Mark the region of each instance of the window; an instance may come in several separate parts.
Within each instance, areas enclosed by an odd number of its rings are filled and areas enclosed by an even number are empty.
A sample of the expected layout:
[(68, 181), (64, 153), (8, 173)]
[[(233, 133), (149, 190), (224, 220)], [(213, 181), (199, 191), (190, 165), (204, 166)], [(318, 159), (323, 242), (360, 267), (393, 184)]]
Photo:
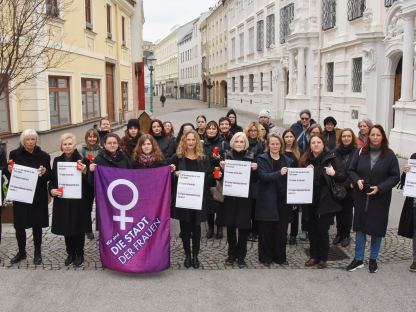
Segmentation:
[(264, 77), (263, 73), (260, 73), (260, 91), (263, 91), (263, 75)]
[(92, 15), (91, 4), (91, 0), (85, 0), (85, 14), (86, 28), (90, 30), (92, 30), (93, 29), (92, 24)]
[(4, 91), (0, 94), (0, 133), (6, 133), (10, 132), (9, 111), (9, 103), (8, 99), (9, 95), (7, 88), (7, 84), (6, 87)]
[(236, 78), (234, 77), (232, 77), (232, 92), (235, 92), (236, 88)]
[(122, 107), (123, 111), (127, 111), (128, 109), (128, 82), (121, 82), (122, 100)]
[(264, 22), (265, 21), (261, 20), (257, 22), (257, 51), (263, 51), (264, 47)]
[(254, 53), (254, 27), (251, 27), (249, 30), (249, 52), (247, 53), (252, 54)]
[(273, 74), (271, 70), (270, 73), (270, 92), (274, 91), (273, 90), (273, 83), (272, 85), (273, 78)]
[(46, 14), (53, 17), (59, 17), (59, 13), (58, 0), (46, 0)]
[(240, 76), (240, 92), (244, 92), (244, 76)]
[(254, 76), (255, 75), (251, 74), (249, 76), (249, 92), (252, 92), (250, 93), (254, 92)]
[(112, 35), (111, 18), (111, 5), (107, 4), (106, 9), (107, 7), (107, 37), (108, 39), (112, 39)]
[(239, 56), (242, 57), (244, 56), (244, 33), (240, 33), (239, 36), (239, 40), (240, 52)]
[(122, 23), (121, 27), (122, 29), (121, 28), (122, 32), (122, 46), (125, 47), (126, 45), (125, 29), (125, 18), (123, 15), (121, 18), (121, 23)]
[(334, 63), (332, 62), (326, 64), (326, 91), (329, 92), (333, 92), (334, 76)]
[(290, 30), (289, 26), (292, 21), (293, 21), (294, 17), (294, 5), (293, 3), (283, 7), (280, 11), (280, 42), (281, 44), (285, 43), (287, 38), (290, 34)]
[(50, 118), (51, 126), (52, 128), (70, 124), (70, 99), (69, 80), (67, 77), (63, 77), (49, 76), (49, 96)]
[(358, 58), (353, 58), (352, 69), (352, 92), (362, 92), (362, 58), (360, 57)]
[(336, 23), (336, 0), (323, 0), (322, 7), (322, 30), (327, 30), (332, 28), (335, 27)]
[(385, 0), (385, 7), (389, 7), (393, 5), (397, 0)]
[(347, 8), (348, 10), (348, 20), (350, 21), (354, 20), (363, 16), (363, 13), (366, 7), (366, 5), (365, 0), (348, 0)]
[(100, 80), (92, 79), (81, 79), (82, 95), (82, 104), (83, 120), (85, 121), (91, 119), (100, 117)]
[(266, 47), (269, 48), (273, 45), (275, 44), (275, 15), (273, 14), (266, 16)]

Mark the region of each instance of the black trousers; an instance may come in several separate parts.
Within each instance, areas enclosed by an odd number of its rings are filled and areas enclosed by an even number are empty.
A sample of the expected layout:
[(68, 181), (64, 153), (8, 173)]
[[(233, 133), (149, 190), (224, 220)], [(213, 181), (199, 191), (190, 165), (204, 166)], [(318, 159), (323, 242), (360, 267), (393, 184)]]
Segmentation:
[(92, 213), (94, 200), (94, 196), (89, 195), (85, 200), (86, 200), (87, 214), (87, 224), (86, 233), (92, 233)]
[(251, 204), (251, 234), (253, 235), (257, 235), (258, 233), (258, 226), (256, 218), (255, 220), (255, 215), (256, 199), (252, 199)]
[(259, 261), (263, 263), (269, 263), (274, 262), (278, 264), (281, 264), (287, 261), (286, 253), (287, 235), (287, 230), (288, 224), (286, 220), (281, 221), (258, 221), (259, 239), (258, 251), (259, 253)]
[[(42, 234), (42, 227), (33, 227), (32, 230), (34, 245), (34, 253), (35, 255), (39, 255), (41, 254)], [(26, 230), (23, 228), (17, 228), (15, 229), (16, 233), (16, 237), (18, 245), (19, 252), (21, 253), (25, 253), (26, 251)]]
[(247, 252), (247, 244), (248, 236), (250, 232), (250, 229), (242, 229), (238, 228), (238, 240), (237, 237), (237, 228), (235, 227), (227, 227), (227, 232), (228, 252), (228, 256), (231, 258), (235, 259), (244, 260), (246, 256)]
[(346, 200), (340, 201), (341, 207), (342, 205), (342, 209), (341, 211), (336, 213), (337, 233), (337, 235), (341, 236), (341, 239), (345, 238), (350, 236), (351, 228), (352, 228), (353, 216), (353, 201), (348, 199)]
[(317, 215), (316, 211), (312, 211), (309, 215), (308, 226), (309, 233), (310, 253), (310, 257), (318, 261), (328, 261), (329, 243), (329, 228), (334, 218), (333, 214)]
[(70, 255), (74, 256), (76, 255), (83, 256), (84, 254), (85, 234), (76, 234), (78, 235), (69, 236), (65, 236), (65, 241), (67, 254)]
[(192, 241), (192, 253), (198, 255), (198, 254), (200, 250), (201, 230), (201, 226), (197, 225), (193, 222), (180, 221), (180, 226), (181, 236), (185, 253), (186, 254), (190, 253), (191, 251), (191, 239)]
[(298, 233), (299, 221), (299, 208), (293, 209), (293, 206), (291, 206), (292, 211), (291, 212), (292, 216), (292, 220), (290, 224), (290, 236), (293, 237), (297, 237)]
[(216, 218), (216, 213), (207, 213), (207, 223), (209, 227), (210, 228), (214, 228), (215, 223), (216, 219), (215, 216)]

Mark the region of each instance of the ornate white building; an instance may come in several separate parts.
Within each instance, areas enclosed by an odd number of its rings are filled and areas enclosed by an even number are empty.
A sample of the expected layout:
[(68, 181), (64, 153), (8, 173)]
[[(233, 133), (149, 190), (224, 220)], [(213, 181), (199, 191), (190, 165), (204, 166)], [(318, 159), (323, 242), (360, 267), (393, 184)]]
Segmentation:
[(256, 112), (263, 108), (271, 109), (274, 118), (282, 119), (288, 125), (297, 120), (299, 111), (305, 108), (312, 110), (313, 118), (322, 123), (325, 117), (331, 115), (337, 119), (339, 127), (350, 127), (356, 130), (358, 118), (367, 117), (384, 126), (390, 137), (391, 145), (395, 152), (403, 156), (408, 156), (413, 152), (412, 143), (416, 142), (416, 92), (414, 76), (414, 27), (416, 11), (416, 0), (324, 0), (320, 1), (298, 0), (232, 0), (228, 2), (229, 11), (228, 62), (229, 106), (247, 111)]

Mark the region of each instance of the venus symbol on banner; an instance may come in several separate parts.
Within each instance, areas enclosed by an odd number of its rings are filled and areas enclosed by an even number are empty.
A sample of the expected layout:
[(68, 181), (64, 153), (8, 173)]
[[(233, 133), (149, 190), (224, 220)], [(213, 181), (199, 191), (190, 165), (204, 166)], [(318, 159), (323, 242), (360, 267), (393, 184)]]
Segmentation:
[[(138, 196), (138, 191), (135, 185), (131, 182), (125, 179), (119, 179), (110, 183), (107, 190), (107, 195), (110, 202), (114, 208), (120, 210), (120, 216), (113, 216), (113, 221), (120, 222), (120, 229), (124, 231), (126, 227), (126, 223), (133, 223), (133, 217), (126, 217), (126, 211), (130, 210), (137, 204), (139, 195)], [(124, 205), (120, 204), (114, 199), (113, 194), (113, 189), (120, 185), (124, 185), (131, 189), (133, 196), (132, 200), (128, 204)]]

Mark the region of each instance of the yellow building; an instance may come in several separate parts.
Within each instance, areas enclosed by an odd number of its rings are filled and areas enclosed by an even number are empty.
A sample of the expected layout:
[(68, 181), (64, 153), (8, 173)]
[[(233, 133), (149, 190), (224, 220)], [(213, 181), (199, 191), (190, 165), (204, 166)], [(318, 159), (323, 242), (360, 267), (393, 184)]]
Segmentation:
[(7, 143), (9, 150), (16, 147), (18, 134), (27, 127), (39, 131), (42, 147), (48, 151), (58, 150), (58, 139), (62, 132), (72, 132), (82, 141), (86, 130), (99, 123), (100, 118), (107, 116), (114, 124), (121, 124), (137, 110), (134, 106), (133, 86), (136, 82), (133, 63), (142, 60), (142, 44), (143, 6), (142, 1), (124, 0), (74, 0), (69, 10), (59, 10), (59, 0), (48, 2), (53, 6), (57, 6), (56, 10), (49, 10), (55, 17), (51, 25), (52, 35), (62, 42), (62, 53), (66, 54), (64, 62), (57, 68), (50, 69), (8, 95), (8, 101), (3, 101), (3, 111), (8, 114), (7, 118), (1, 118), (0, 138)]

